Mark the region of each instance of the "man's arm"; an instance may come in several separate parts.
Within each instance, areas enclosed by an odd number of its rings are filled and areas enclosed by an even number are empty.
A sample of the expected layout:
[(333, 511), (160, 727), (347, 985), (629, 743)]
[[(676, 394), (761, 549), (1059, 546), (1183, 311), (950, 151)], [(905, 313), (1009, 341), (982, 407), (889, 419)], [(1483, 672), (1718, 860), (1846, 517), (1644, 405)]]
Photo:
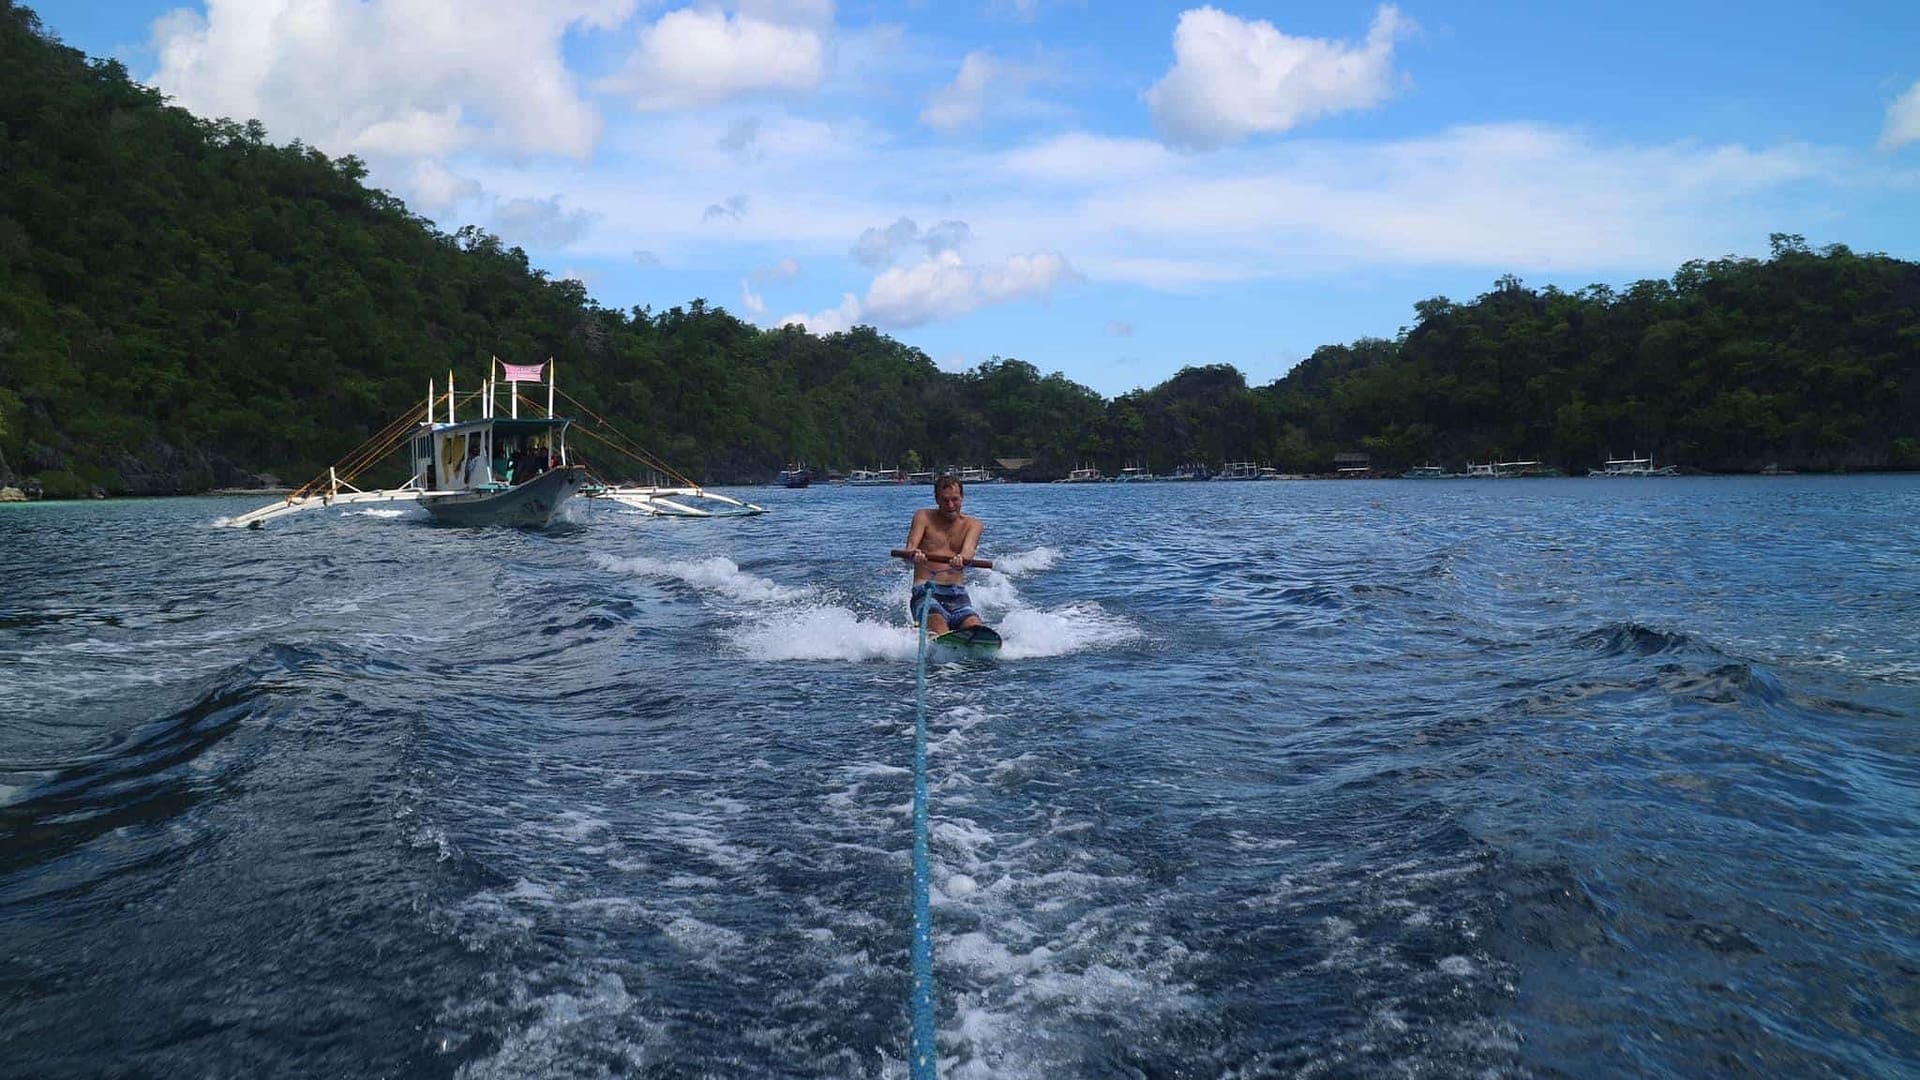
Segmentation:
[(919, 510), (914, 513), (905, 547), (906, 549), (915, 553), (915, 562), (924, 562), (924, 556), (920, 551), (920, 544), (924, 539), (927, 528), (927, 511)]
[(978, 543), (984, 530), (984, 523), (978, 518), (971, 518), (967, 523), (960, 548), (958, 558), (963, 561), (974, 559)]

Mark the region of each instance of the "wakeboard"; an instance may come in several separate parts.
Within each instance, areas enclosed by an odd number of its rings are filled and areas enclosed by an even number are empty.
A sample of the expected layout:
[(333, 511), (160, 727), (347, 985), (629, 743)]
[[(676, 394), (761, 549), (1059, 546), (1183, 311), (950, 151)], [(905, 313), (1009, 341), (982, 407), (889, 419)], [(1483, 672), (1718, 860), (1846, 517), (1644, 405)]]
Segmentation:
[(997, 631), (984, 624), (949, 631), (930, 640), (930, 646), (953, 656), (986, 657), (997, 655), (1003, 644), (1002, 638)]

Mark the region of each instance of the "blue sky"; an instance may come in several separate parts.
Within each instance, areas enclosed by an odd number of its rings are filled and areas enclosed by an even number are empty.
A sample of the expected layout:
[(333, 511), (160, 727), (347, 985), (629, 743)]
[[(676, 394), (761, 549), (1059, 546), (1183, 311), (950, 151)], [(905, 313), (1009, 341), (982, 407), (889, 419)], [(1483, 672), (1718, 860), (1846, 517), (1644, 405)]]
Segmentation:
[(1471, 299), (1503, 274), (1566, 288), (1667, 276), (1685, 259), (1764, 254), (1772, 231), (1920, 258), (1920, 4), (1463, 3), (1447, 2), (1193, 5), (1046, 0), (887, 4), (792, 0), (687, 5), (620, 0), (219, 0), (198, 4), (62, 0), (35, 6), (47, 27), (76, 49), (121, 58), (133, 74), (199, 115), (262, 119), (276, 143), (294, 139), (367, 161), (371, 179), (447, 230), (475, 223), (522, 247), (550, 275), (579, 278), (603, 305), (663, 309), (698, 297), (766, 327), (797, 319), (818, 332), (872, 324), (957, 371), (999, 354), (1060, 371), (1108, 396), (1162, 381), (1185, 365), (1230, 362), (1259, 384), (1279, 376), (1318, 345), (1397, 333), (1426, 296)]

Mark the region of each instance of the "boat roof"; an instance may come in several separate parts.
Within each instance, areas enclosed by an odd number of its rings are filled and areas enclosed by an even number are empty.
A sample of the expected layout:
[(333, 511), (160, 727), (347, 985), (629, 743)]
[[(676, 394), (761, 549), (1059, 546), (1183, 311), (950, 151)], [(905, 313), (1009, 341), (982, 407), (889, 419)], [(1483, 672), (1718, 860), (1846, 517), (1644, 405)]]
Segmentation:
[(433, 423), (432, 428), (435, 433), (455, 433), (492, 427), (496, 432), (513, 433), (533, 433), (547, 431), (572, 424), (571, 418), (557, 418), (483, 418), (453, 423)]

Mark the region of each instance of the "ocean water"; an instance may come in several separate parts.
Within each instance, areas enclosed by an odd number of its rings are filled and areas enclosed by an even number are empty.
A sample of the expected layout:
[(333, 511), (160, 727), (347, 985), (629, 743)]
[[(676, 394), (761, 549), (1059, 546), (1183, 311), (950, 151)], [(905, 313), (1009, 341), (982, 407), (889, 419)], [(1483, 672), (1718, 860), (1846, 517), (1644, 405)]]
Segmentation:
[[(934, 963), (944, 1077), (1897, 1076), (1920, 1067), (1920, 477), (974, 487), (967, 506), (987, 523), (974, 599), (1007, 640), (998, 663), (937, 665), (930, 675)], [(820, 488), (748, 492), (774, 512), (749, 520), (666, 521), (585, 505), (550, 532), (435, 528), (413, 510), (314, 513), (252, 533), (210, 527), (250, 503), (222, 498), (0, 507), (0, 1075), (27, 1077), (900, 1077), (906, 1075), (913, 658), (905, 568), (888, 557), (926, 491)]]

